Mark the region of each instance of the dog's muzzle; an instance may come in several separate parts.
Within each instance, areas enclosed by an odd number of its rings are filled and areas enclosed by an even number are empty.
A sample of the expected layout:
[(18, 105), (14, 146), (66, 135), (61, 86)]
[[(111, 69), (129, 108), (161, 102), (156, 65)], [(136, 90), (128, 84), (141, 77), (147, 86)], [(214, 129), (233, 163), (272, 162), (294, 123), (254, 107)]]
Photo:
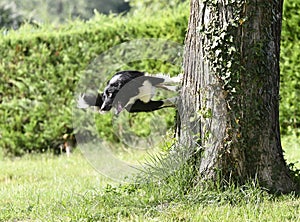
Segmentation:
[(112, 104), (104, 102), (101, 107), (100, 110), (103, 111), (110, 111), (112, 107)]

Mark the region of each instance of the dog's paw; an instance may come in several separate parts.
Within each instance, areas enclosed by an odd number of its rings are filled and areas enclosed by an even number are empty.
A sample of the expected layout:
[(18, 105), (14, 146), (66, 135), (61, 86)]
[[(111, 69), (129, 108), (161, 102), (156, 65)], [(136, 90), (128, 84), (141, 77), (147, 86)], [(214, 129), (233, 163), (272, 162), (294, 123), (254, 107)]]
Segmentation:
[(178, 97), (176, 96), (177, 97), (168, 98), (164, 100), (163, 99), (164, 105), (165, 106), (174, 106), (175, 107), (178, 102)]
[(76, 104), (77, 102), (77, 108), (84, 109), (88, 109), (86, 108), (90, 107), (88, 103), (86, 102), (85, 97), (87, 95), (83, 94), (80, 94), (77, 98)]

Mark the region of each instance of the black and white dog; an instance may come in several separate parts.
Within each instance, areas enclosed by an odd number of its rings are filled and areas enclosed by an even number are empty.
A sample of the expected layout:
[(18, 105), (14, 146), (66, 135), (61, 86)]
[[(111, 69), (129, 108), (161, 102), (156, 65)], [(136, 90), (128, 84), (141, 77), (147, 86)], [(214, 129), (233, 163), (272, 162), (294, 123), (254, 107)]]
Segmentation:
[(124, 109), (130, 112), (148, 112), (160, 109), (162, 108), (175, 106), (176, 98), (174, 98), (156, 101), (151, 100), (155, 93), (156, 88), (160, 88), (176, 92), (179, 89), (178, 84), (181, 80), (181, 76), (175, 77), (170, 77), (164, 74), (150, 75), (143, 72), (130, 70), (128, 71), (121, 71), (116, 73), (108, 82), (103, 93), (95, 95), (87, 94), (83, 94), (78, 98), (77, 105), (80, 108), (87, 108), (94, 105), (100, 112), (111, 110), (112, 107), (116, 108), (116, 114), (120, 113)]

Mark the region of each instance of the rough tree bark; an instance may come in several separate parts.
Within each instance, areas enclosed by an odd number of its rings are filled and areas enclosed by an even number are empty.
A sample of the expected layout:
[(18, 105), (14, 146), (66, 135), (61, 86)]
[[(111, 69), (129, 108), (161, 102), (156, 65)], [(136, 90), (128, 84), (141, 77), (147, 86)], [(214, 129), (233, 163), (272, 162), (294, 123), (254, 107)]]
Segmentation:
[(179, 106), (177, 136), (181, 145), (191, 150), (194, 157), (197, 171), (201, 179), (211, 179), (216, 180), (221, 175), (224, 179), (243, 183), (251, 179), (258, 179), (259, 183), (273, 191), (288, 192), (294, 189), (294, 184), (284, 158), (280, 140), (279, 121), (279, 61), (282, 8), (283, 0), (191, 0), (191, 11), (185, 45), (184, 74), (183, 86), (181, 93), (182, 100)]

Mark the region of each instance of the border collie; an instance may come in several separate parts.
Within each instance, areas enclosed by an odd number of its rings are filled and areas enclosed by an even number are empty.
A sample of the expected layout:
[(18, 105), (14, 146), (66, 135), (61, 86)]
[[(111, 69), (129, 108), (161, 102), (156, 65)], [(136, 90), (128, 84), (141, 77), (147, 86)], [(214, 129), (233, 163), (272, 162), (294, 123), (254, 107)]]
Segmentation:
[(155, 101), (151, 100), (155, 93), (156, 88), (160, 88), (172, 91), (178, 91), (178, 84), (181, 80), (181, 76), (175, 77), (170, 77), (164, 74), (150, 75), (143, 72), (130, 70), (128, 71), (122, 71), (118, 72), (108, 81), (103, 93), (95, 95), (87, 94), (83, 94), (78, 98), (77, 105), (80, 108), (86, 108), (93, 106), (101, 112), (109, 111), (112, 107), (116, 107), (116, 114), (120, 113), (124, 109), (130, 112), (148, 112), (160, 109), (162, 108), (175, 106), (176, 98), (167, 99), (165, 100)]
[[(175, 97), (173, 98), (156, 101), (150, 100), (148, 103), (144, 103), (144, 102), (140, 100), (136, 100), (134, 104), (126, 106), (124, 109), (131, 113), (142, 112), (149, 112), (169, 107), (175, 107), (175, 105), (177, 98)], [(106, 112), (100, 110), (103, 104), (103, 100), (102, 99), (103, 93), (101, 94), (98, 93), (97, 95), (93, 94), (81, 94), (79, 97), (77, 101), (77, 107), (79, 108), (86, 109), (90, 107), (94, 107), (95, 109), (101, 113), (105, 113)], [(118, 114), (117, 106), (116, 109), (116, 114)]]

